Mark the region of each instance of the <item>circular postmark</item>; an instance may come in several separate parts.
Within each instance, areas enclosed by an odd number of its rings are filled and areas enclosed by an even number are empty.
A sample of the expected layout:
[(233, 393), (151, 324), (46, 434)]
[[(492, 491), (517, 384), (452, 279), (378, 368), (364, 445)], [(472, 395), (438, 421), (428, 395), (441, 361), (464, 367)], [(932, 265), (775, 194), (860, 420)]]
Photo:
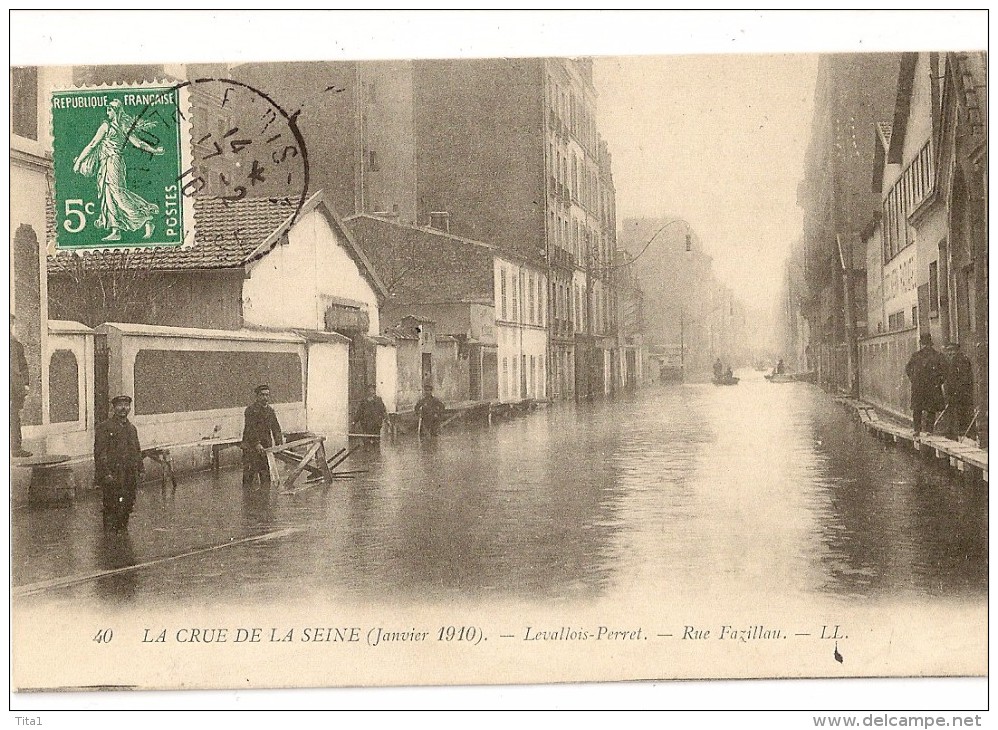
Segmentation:
[[(287, 228), (292, 226), (303, 208), (309, 193), (309, 170), (307, 146), (297, 124), (298, 112), (289, 114), (267, 93), (241, 81), (217, 78), (198, 78), (179, 83), (172, 87), (177, 91), (186, 90), (190, 109), (177, 108), (174, 123), (188, 126), (193, 147), (190, 164), (182, 172), (177, 181), (180, 195), (189, 198), (214, 198), (231, 203), (246, 200), (254, 200), (288, 216)], [(148, 106), (136, 118), (137, 122), (160, 112)]]

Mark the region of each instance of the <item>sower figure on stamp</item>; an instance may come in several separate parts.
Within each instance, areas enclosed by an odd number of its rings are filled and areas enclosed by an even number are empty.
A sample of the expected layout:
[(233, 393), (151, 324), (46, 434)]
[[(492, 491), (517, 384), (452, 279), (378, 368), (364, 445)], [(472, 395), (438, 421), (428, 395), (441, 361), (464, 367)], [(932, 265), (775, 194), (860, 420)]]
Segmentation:
[(438, 436), (445, 411), (445, 405), (433, 395), (433, 386), (428, 383), (423, 386), (423, 395), (415, 406), (415, 414), (418, 420), (420, 434), (425, 433), (431, 436)]
[(30, 457), (32, 453), (23, 449), (21, 427), (21, 411), (24, 405), (30, 385), (28, 365), (25, 357), (23, 345), (14, 337), (14, 316), (10, 315), (10, 347), (9, 351), (10, 367), (10, 389), (9, 393), (10, 409), (9, 419), (10, 437), (10, 449), (12, 457)]
[(99, 127), (93, 138), (74, 160), (73, 171), (88, 177), (96, 176), (100, 214), (95, 223), (96, 227), (110, 231), (103, 241), (121, 241), (121, 230), (132, 231), (144, 229), (143, 239), (150, 239), (154, 229), (153, 218), (159, 214), (159, 206), (146, 200), (128, 188), (123, 149), (129, 144), (151, 155), (164, 155), (164, 147), (158, 146), (154, 147), (138, 137), (136, 131), (150, 131), (154, 124), (151, 120), (136, 119), (125, 112), (120, 101), (114, 98), (107, 106), (106, 119)]
[(96, 481), (102, 490), (103, 524), (105, 531), (121, 531), (127, 529), (129, 518), (135, 501), (137, 486), (143, 470), (143, 459), (136, 428), (128, 419), (132, 401), (129, 396), (119, 395), (112, 399), (113, 415), (97, 427), (94, 448), (94, 458)]
[(245, 409), (244, 429), (242, 441), (243, 457), (243, 468), (242, 483), (244, 487), (252, 487), (255, 477), (259, 476), (261, 485), (270, 487), (271, 481), (269, 467), (265, 449), (283, 443), (283, 434), (275, 411), (269, 404), (271, 395), (271, 391), (268, 385), (260, 385), (255, 389), (256, 401)]
[[(375, 385), (371, 384), (367, 389), (367, 396), (358, 406), (353, 423), (356, 432), (374, 437), (380, 435), (383, 423), (387, 415), (387, 410), (383, 401), (377, 394)], [(366, 442), (371, 443), (375, 439), (369, 438)]]
[(913, 430), (916, 438), (922, 433), (924, 424), (928, 434), (933, 431), (936, 413), (944, 408), (942, 386), (948, 365), (943, 355), (933, 348), (931, 334), (923, 333), (919, 337), (920, 348), (911, 356), (906, 365), (905, 371), (911, 383), (911, 406), (913, 414)]
[(949, 360), (944, 383), (946, 402), (948, 436), (954, 440), (960, 440), (969, 429), (973, 404), (973, 373), (971, 361), (960, 349), (958, 343), (950, 342), (944, 347)]

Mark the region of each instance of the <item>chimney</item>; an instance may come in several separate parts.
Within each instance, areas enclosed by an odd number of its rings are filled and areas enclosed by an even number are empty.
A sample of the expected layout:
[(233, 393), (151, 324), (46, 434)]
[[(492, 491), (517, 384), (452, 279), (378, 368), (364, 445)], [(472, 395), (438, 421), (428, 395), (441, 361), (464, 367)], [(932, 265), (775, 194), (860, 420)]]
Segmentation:
[(429, 227), (449, 233), (449, 224), (450, 216), (449, 212), (441, 211), (429, 212)]

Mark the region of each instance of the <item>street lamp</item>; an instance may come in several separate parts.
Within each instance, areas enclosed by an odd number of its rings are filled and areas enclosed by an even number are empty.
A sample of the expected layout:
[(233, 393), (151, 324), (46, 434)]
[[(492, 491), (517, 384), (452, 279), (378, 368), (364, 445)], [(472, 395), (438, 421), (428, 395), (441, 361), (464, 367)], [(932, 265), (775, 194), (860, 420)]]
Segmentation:
[[(663, 224), (648, 241), (640, 253), (631, 260), (631, 263), (647, 251), (653, 241), (667, 228), (672, 225), (679, 223), (683, 224), (686, 228), (685, 239), (685, 252), (692, 252), (692, 232), (690, 228), (690, 224), (684, 219), (679, 218), (672, 219)], [(680, 303), (680, 383), (685, 382), (685, 302)]]
[[(689, 222), (680, 218), (673, 218), (662, 224), (648, 240), (639, 252), (626, 263), (631, 267), (650, 247), (656, 238), (668, 227), (677, 224), (682, 224), (686, 227), (685, 242), (685, 252), (692, 252), (693, 248), (692, 233)], [(685, 377), (685, 305), (681, 303), (680, 310), (680, 380), (683, 381)]]

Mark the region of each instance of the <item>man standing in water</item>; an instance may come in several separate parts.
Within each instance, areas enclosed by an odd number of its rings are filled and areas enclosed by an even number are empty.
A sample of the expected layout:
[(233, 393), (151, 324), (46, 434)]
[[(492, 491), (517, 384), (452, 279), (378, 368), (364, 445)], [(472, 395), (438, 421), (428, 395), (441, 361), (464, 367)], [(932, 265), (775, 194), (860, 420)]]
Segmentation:
[(951, 439), (958, 441), (967, 433), (971, 425), (971, 414), (973, 406), (973, 372), (971, 360), (960, 349), (958, 343), (949, 342), (944, 349), (949, 360), (944, 383), (946, 402), (948, 434)]
[(374, 438), (380, 435), (383, 423), (387, 415), (387, 410), (383, 401), (377, 394), (375, 384), (370, 384), (367, 388), (367, 396), (358, 406), (353, 423), (358, 433), (370, 436), (367, 440), (368, 443), (374, 442)]
[(256, 401), (245, 409), (242, 445), (243, 453), (243, 472), (242, 481), (243, 487), (251, 486), (258, 475), (262, 486), (270, 486), (271, 482), (270, 471), (265, 449), (283, 443), (283, 435), (275, 411), (270, 405), (271, 390), (268, 385), (260, 385), (255, 388)]
[(947, 363), (944, 357), (933, 348), (931, 335), (923, 332), (919, 338), (920, 348), (908, 360), (905, 370), (911, 385), (911, 407), (913, 415), (913, 431), (916, 438), (920, 436), (924, 426), (926, 431), (931, 434), (933, 430), (936, 413), (942, 410), (944, 406), (942, 386), (947, 368)]
[(415, 413), (418, 419), (420, 434), (426, 433), (431, 436), (439, 435), (440, 426), (445, 412), (445, 405), (433, 395), (433, 386), (428, 383), (423, 388), (423, 397), (415, 404)]
[(126, 395), (119, 395), (112, 399), (113, 416), (97, 426), (94, 449), (95, 480), (102, 490), (103, 522), (104, 530), (119, 532), (127, 529), (130, 515), (135, 501), (138, 482), (143, 469), (143, 458), (135, 426), (128, 420), (132, 399)]

